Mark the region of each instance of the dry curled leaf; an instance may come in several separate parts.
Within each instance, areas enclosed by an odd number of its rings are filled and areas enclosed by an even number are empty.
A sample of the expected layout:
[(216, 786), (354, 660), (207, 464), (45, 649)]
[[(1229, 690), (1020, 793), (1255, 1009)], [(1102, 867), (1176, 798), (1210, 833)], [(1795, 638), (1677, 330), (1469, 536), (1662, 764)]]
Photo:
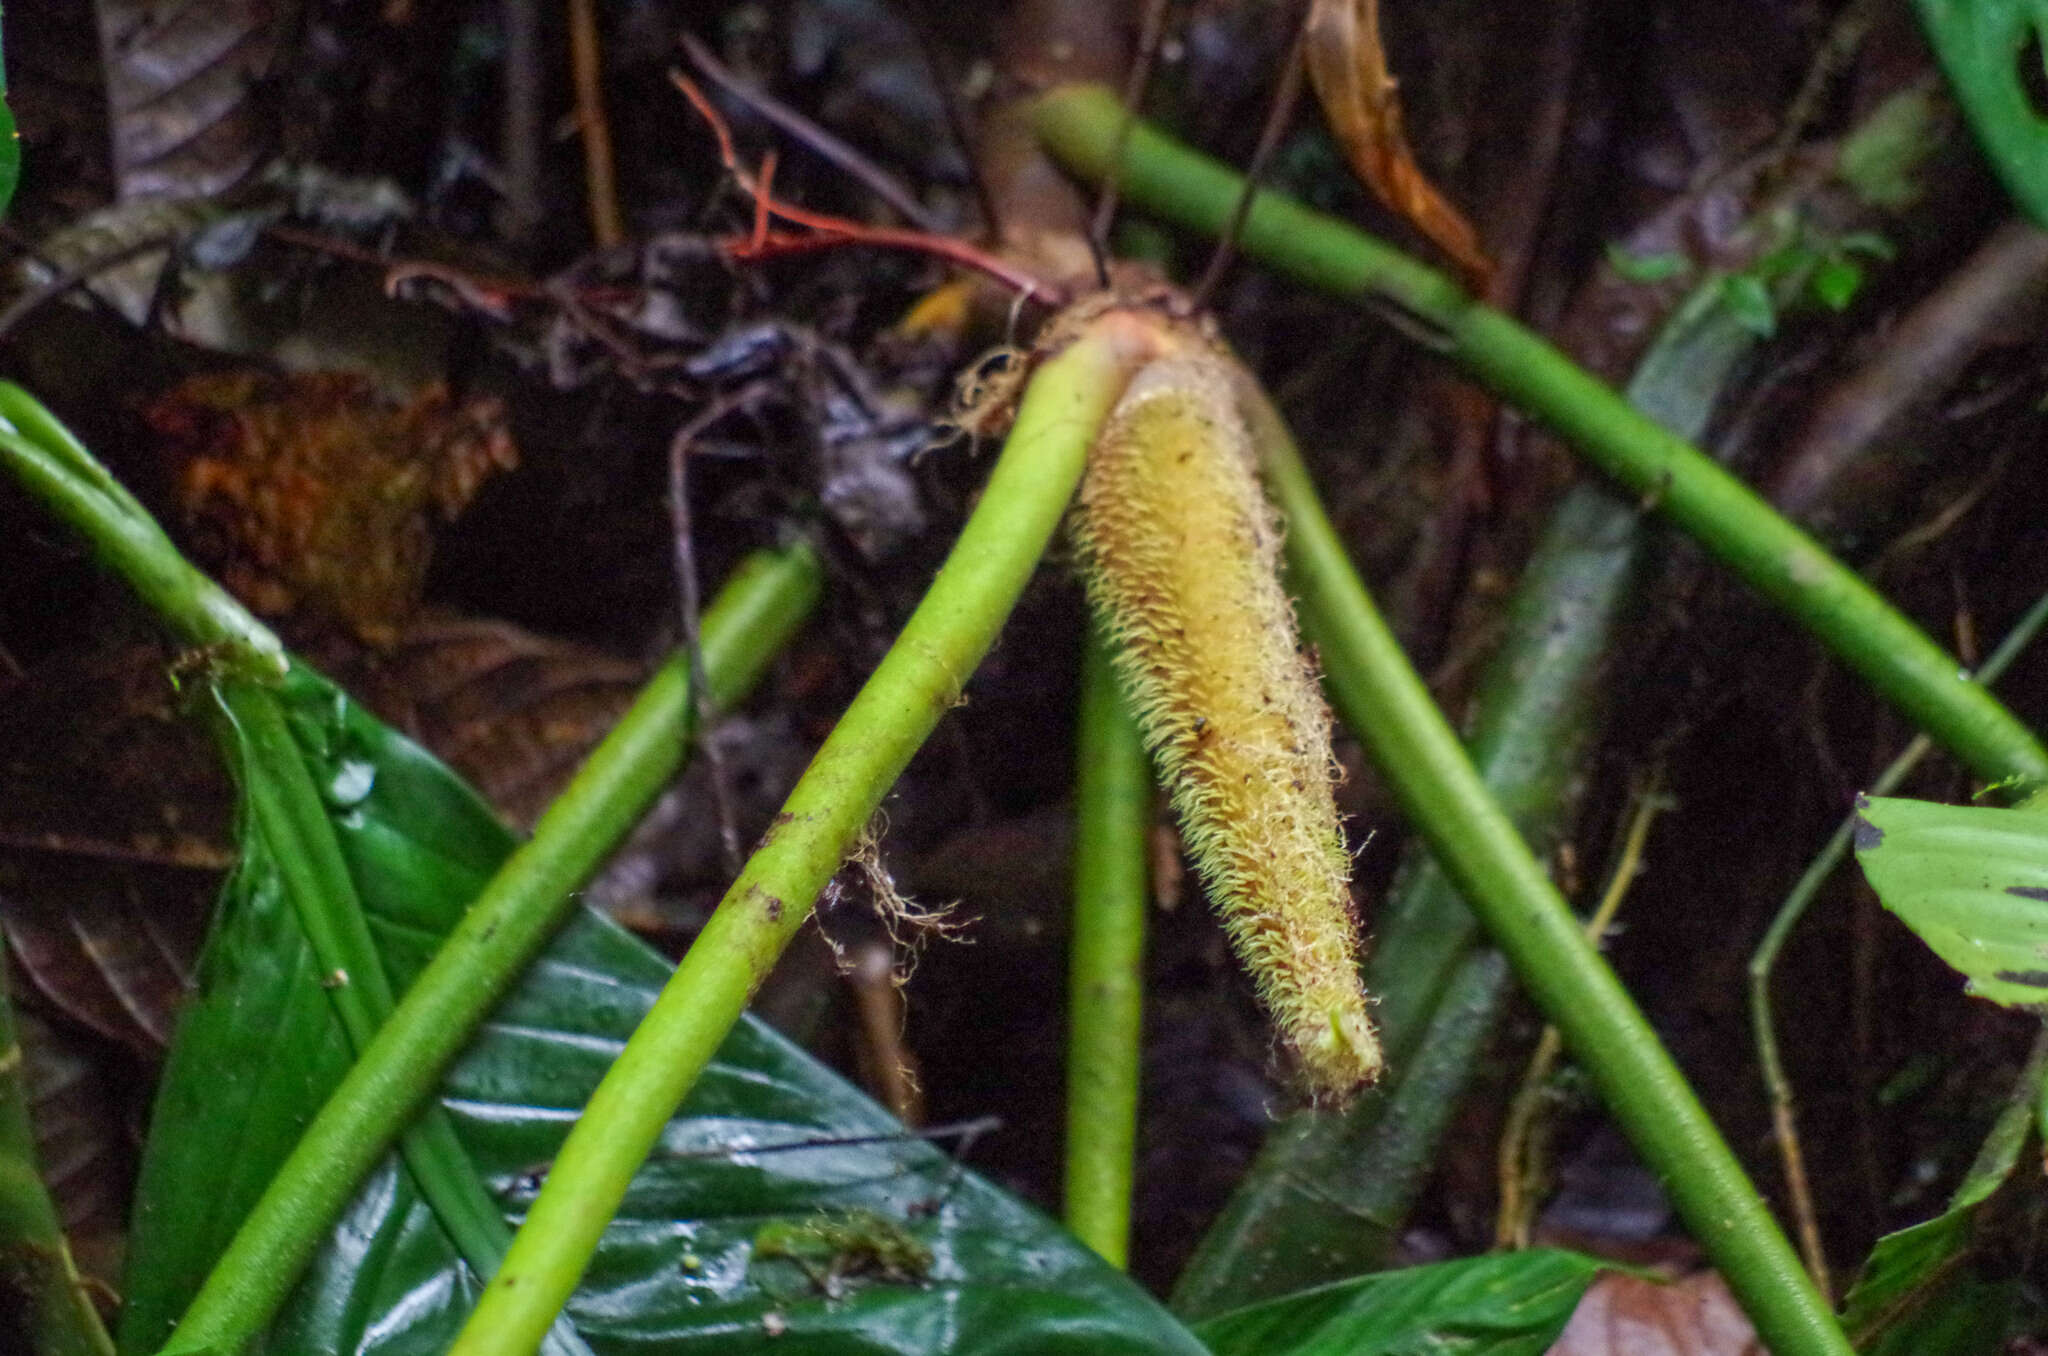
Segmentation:
[(260, 92), (274, 76), (293, 24), (292, 7), (265, 0), (220, 0), (207, 4), (158, 5), (127, 0), (100, 0), (95, 7), (100, 30), (115, 172), (122, 197), (205, 196), (233, 186), (261, 161), (275, 138)]
[(459, 405), (438, 382), (401, 407), (383, 396), (368, 378), (347, 371), (277, 375), (246, 371), (193, 377), (153, 404), (146, 414), (177, 468), (181, 507), (206, 560), (253, 609), (271, 616), (301, 609), (342, 620), (365, 642), (388, 646), (419, 600), (431, 551), (428, 509), (452, 520), (493, 472), (518, 462), (499, 402), (479, 399)]
[(1703, 1272), (1670, 1284), (1620, 1273), (1603, 1274), (1587, 1291), (1548, 1356), (1768, 1356), (1753, 1328), (1717, 1272)]
[(1314, 0), (1304, 31), (1303, 44), (1307, 70), (1332, 131), (1354, 171), (1385, 205), (1402, 216), (1453, 259), (1474, 290), (1482, 290), (1493, 268), (1474, 230), (1463, 214), (1440, 193), (1417, 164), (1403, 128), (1397, 81), (1392, 76), (1380, 37), (1378, 0)]

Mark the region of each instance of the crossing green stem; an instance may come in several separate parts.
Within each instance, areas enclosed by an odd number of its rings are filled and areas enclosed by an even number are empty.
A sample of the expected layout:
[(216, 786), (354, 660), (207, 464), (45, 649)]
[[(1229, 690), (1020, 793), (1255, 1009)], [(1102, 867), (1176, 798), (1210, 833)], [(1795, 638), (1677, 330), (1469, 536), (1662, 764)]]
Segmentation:
[(1065, 1220), (1070, 1230), (1116, 1266), (1126, 1265), (1139, 1091), (1144, 941), (1148, 895), (1148, 840), (1153, 802), (1151, 772), (1140, 734), (1117, 685), (1104, 642), (1092, 633), (1084, 657), (1075, 802), (1077, 828), (1074, 902), (1069, 976)]
[[(507, 859), (329, 1097), (214, 1267), (166, 1346), (165, 1353), (236, 1349), (267, 1325), (362, 1180), (438, 1086), (444, 1071), (500, 996), (557, 928), (580, 887), (619, 843), (681, 767), (694, 721), (685, 655), (665, 663), (535, 826), (534, 836)], [(815, 553), (802, 545), (744, 560), (702, 618), (701, 643), (708, 692), (714, 711), (745, 695), (813, 608), (822, 582)]]
[(1088, 446), (1122, 387), (1143, 339), (1112, 315), (1036, 372), (985, 492), (945, 564), (889, 652), (828, 737), (771, 828), (596, 1091), (563, 1146), (500, 1271), (487, 1287), (450, 1356), (521, 1356), (532, 1351), (574, 1289), (641, 1162), (872, 817), (889, 788), (942, 715), (951, 709), (1030, 578), (1078, 483)]
[(1305, 630), (1323, 654), (1327, 683), (1340, 713), (1366, 745), (1413, 822), (1515, 969), (1517, 976), (1600, 1087), (1609, 1109), (1658, 1176), (1686, 1223), (1725, 1277), (1769, 1347), (1782, 1356), (1847, 1356), (1852, 1349), (1768, 1210), (1647, 1022), (1473, 767), (1462, 744), (1402, 652), (1350, 563), (1284, 427), (1268, 406), (1253, 421), (1271, 488), (1288, 524), (1287, 553)]
[[(1277, 194), (1262, 191), (1254, 199), (1238, 243), (1245, 254), (1329, 293), (1394, 308), (1408, 329), (1513, 404), (1549, 425), (1588, 460), (1664, 514), (1810, 631), (1942, 746), (1987, 780), (2048, 781), (2048, 752), (2025, 726), (1960, 669), (1958, 662), (1860, 578), (1687, 440), (1669, 432), (1512, 317), (1471, 299), (1454, 281), (1367, 234)], [(1039, 136), (1056, 157), (1084, 176), (1101, 180), (1116, 163), (1126, 203), (1212, 235), (1228, 224), (1244, 185), (1240, 175), (1141, 122), (1132, 125), (1119, 157), (1116, 144), (1127, 118), (1116, 95), (1097, 86), (1069, 86), (1042, 96), (1034, 114)]]

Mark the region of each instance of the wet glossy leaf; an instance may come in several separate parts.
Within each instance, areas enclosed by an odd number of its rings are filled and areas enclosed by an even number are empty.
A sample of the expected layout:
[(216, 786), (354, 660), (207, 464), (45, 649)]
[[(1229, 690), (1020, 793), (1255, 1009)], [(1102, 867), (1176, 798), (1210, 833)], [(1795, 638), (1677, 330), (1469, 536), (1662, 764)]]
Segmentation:
[[(921, 1141), (889, 1138), (897, 1123), (843, 1081), (756, 1022), (738, 1028), (640, 1175), (569, 1311), (592, 1350), (882, 1352), (998, 1351), (1200, 1352), (1194, 1340), (1141, 1292), (1050, 1223)], [(124, 1351), (152, 1348), (341, 1068), (346, 1051), (303, 937), (263, 873), (243, 870), (231, 886), (203, 967), (203, 991), (181, 1027), (159, 1104), (142, 1191)], [(664, 960), (587, 912), (570, 923), (451, 1073), (443, 1102), (507, 1216), (529, 1204), (570, 1123), (670, 971)], [(440, 764), (301, 670), (284, 693), (295, 737), (317, 783), (331, 790), (332, 820), (395, 986), (405, 985), (514, 841), (470, 791)], [(428, 1353), (446, 1350), (474, 1295), (473, 1284), (406, 1173), (389, 1159), (359, 1196), (266, 1342), (270, 1352)], [(784, 1234), (861, 1210), (890, 1223), (932, 1256), (922, 1276), (827, 1256), (815, 1271), (756, 1251), (764, 1229)]]
[(2044, 35), (2048, 35), (2048, 0), (1915, 0), (1920, 19), (1977, 138), (2008, 193), (2037, 223), (2048, 224), (2048, 108), (2042, 105), (2041, 92), (2048, 87), (2048, 52), (2044, 52)]
[(1235, 1310), (1197, 1324), (1196, 1331), (1217, 1356), (1462, 1356), (1541, 1356), (1558, 1336), (1602, 1264), (1595, 1259), (1564, 1251), (1532, 1250), (1372, 1274)]
[(1967, 977), (1969, 992), (2002, 1004), (2034, 1009), (2048, 1002), (2048, 816), (2013, 809), (1942, 805), (1906, 799), (1866, 798), (1860, 801), (1856, 840), (1857, 856), (1882, 901), (1940, 957)]

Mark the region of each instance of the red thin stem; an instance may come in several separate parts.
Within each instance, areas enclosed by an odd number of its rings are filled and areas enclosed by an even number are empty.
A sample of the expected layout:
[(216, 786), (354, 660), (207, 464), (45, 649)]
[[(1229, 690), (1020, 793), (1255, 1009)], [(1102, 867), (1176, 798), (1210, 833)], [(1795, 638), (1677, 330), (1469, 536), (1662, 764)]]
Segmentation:
[[(751, 260), (852, 245), (909, 250), (979, 272), (1027, 298), (1057, 304), (1065, 299), (1064, 292), (1020, 267), (954, 237), (905, 228), (879, 227), (824, 213), (815, 212), (773, 198), (767, 182), (772, 176), (772, 160), (764, 161), (763, 174), (757, 178), (739, 160), (728, 125), (699, 87), (680, 71), (671, 72), (671, 80), (710, 127), (716, 139), (722, 164), (755, 203), (754, 233), (744, 241), (727, 241), (720, 244), (730, 258)], [(815, 235), (770, 231), (765, 228), (769, 216), (811, 230)]]

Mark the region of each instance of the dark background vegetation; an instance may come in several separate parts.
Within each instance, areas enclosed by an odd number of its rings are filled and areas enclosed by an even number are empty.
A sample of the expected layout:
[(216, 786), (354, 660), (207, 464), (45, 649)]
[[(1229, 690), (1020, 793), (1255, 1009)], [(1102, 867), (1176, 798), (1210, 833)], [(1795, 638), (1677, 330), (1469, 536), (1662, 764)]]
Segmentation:
[[(950, 85), (971, 128), (978, 92), (1014, 78), (1020, 5), (829, 0), (603, 6), (604, 86), (630, 243), (600, 251), (589, 229), (562, 5), (312, 1), (193, 6), (192, 31), (159, 34), (157, 86), (142, 56), (101, 41), (144, 7), (14, 0), (4, 32), (26, 174), (7, 232), (11, 293), (155, 235), (193, 239), (175, 199), (215, 193), (249, 228), (202, 238), (172, 271), (4, 314), (0, 368), (39, 392), (213, 568), (270, 579), (274, 618), (292, 641), (528, 821), (679, 633), (665, 454), (675, 431), (723, 395), (747, 401), (699, 440), (689, 480), (696, 565), (714, 583), (745, 550), (801, 531), (828, 549), (828, 602), (761, 694), (716, 733), (742, 841), (750, 841), (913, 604), (970, 500), (986, 457), (958, 445), (922, 453), (957, 369), (1002, 330), (909, 339), (891, 327), (943, 275), (919, 257), (841, 249), (740, 268), (711, 247), (750, 223), (704, 129), (667, 81), (686, 30), (914, 189), (943, 230), (981, 229), (974, 165), (937, 90)], [(1730, 172), (1832, 138), (1932, 66), (1904, 4), (1571, 0), (1521, 6), (1388, 3), (1386, 30), (1417, 150), (1510, 275), (1498, 300), (1614, 379), (1654, 310), (1603, 270), (1605, 247), (1661, 216), (1673, 246), (1709, 256), (1748, 203)], [(46, 1160), (90, 1268), (112, 1275), (148, 1090), (227, 847), (229, 785), (177, 713), (147, 622), (20, 496), (0, 486), (0, 906), (30, 1018)], [(1657, 770), (1671, 799), (1609, 954), (1762, 1185), (1779, 1181), (1745, 1008), (1744, 965), (1781, 897), (1835, 821), (1911, 734), (1801, 634), (1678, 543), (1617, 649), (1608, 725), (1564, 877), (1584, 898), (1598, 885), (1633, 784)], [(975, 926), (917, 958), (903, 1036), (931, 1122), (999, 1115), (973, 1161), (1033, 1201), (1058, 1204), (1065, 879), (1080, 597), (1058, 562), (1044, 569), (992, 657), (888, 804), (887, 865), (916, 897), (960, 900)], [(1224, 328), (1284, 402), (1353, 552), (1448, 709), (1458, 712), (1529, 541), (1570, 470), (1561, 453), (1387, 327), (1240, 264), (1213, 299)], [(1777, 991), (1822, 1229), (1838, 1266), (1939, 1205), (2026, 1054), (2033, 1020), (1959, 997), (1959, 981), (1842, 872), (1785, 955)], [(2042, 330), (2048, 275), (2040, 250), (1987, 282), (2002, 302), (1958, 318), (1961, 369), (1925, 375), (1812, 518), (1827, 539), (1965, 658), (1981, 656), (2042, 587), (2048, 539)], [(314, 496), (374, 495), (416, 455), (373, 426), (438, 380), (452, 407), (491, 401), (519, 456), (451, 522), (432, 514), (432, 563), (372, 625), (288, 560), (250, 567), (262, 529), (192, 509), (189, 465), (220, 450), (165, 403), (196, 373), (316, 369), (367, 373), (355, 407), (315, 434), (375, 444)], [(1151, 945), (1135, 1271), (1167, 1286), (1290, 1095), (1219, 931), (1192, 886), (1163, 890)], [(1785, 324), (1721, 405), (1709, 444), (1766, 487), (1915, 305), (1984, 265), (1974, 252), (2012, 211), (1965, 150), (1891, 230), (1898, 256), (1844, 312)], [(1146, 111), (1234, 164), (1249, 158), (1296, 16), (1288, 0), (1176, 2)], [(1684, 1260), (1687, 1245), (1589, 1095), (1565, 1098), (1547, 1235), (1640, 1258)], [(1491, 1242), (1497, 1126), (1538, 1026), (1524, 1007), (1499, 1032), (1405, 1241), (1416, 1258), (1468, 1251)], [(666, 948), (685, 946), (726, 877), (702, 767), (608, 878), (606, 903)], [(793, 1035), (857, 1076), (898, 1053), (867, 1048), (826, 938), (856, 960), (886, 946), (865, 899), (844, 891), (785, 963), (762, 1006)], [(1275, 156), (1272, 181), (1413, 244), (1356, 186), (1306, 104)], [(779, 144), (781, 196), (859, 218), (887, 217), (860, 183), (736, 104), (727, 108), (749, 157)], [(1345, 797), (1368, 921), (1406, 831), (1352, 745)], [(1845, 8), (1870, 24), (1794, 128), (1785, 121)], [(2022, 659), (2001, 691), (2030, 724), (2048, 714), (2048, 660)], [(1208, 245), (1158, 234), (1119, 238), (1193, 279)], [(1956, 800), (1972, 787), (1939, 757), (1907, 789)], [(378, 255), (446, 268), (383, 297)], [(520, 11), (538, 27), (524, 67), (505, 26)], [(589, 298), (632, 307), (633, 324), (578, 313)], [(330, 574), (366, 575), (344, 538)], [(1127, 40), (1137, 7), (1102, 7)], [(538, 120), (506, 130), (521, 99)]]

